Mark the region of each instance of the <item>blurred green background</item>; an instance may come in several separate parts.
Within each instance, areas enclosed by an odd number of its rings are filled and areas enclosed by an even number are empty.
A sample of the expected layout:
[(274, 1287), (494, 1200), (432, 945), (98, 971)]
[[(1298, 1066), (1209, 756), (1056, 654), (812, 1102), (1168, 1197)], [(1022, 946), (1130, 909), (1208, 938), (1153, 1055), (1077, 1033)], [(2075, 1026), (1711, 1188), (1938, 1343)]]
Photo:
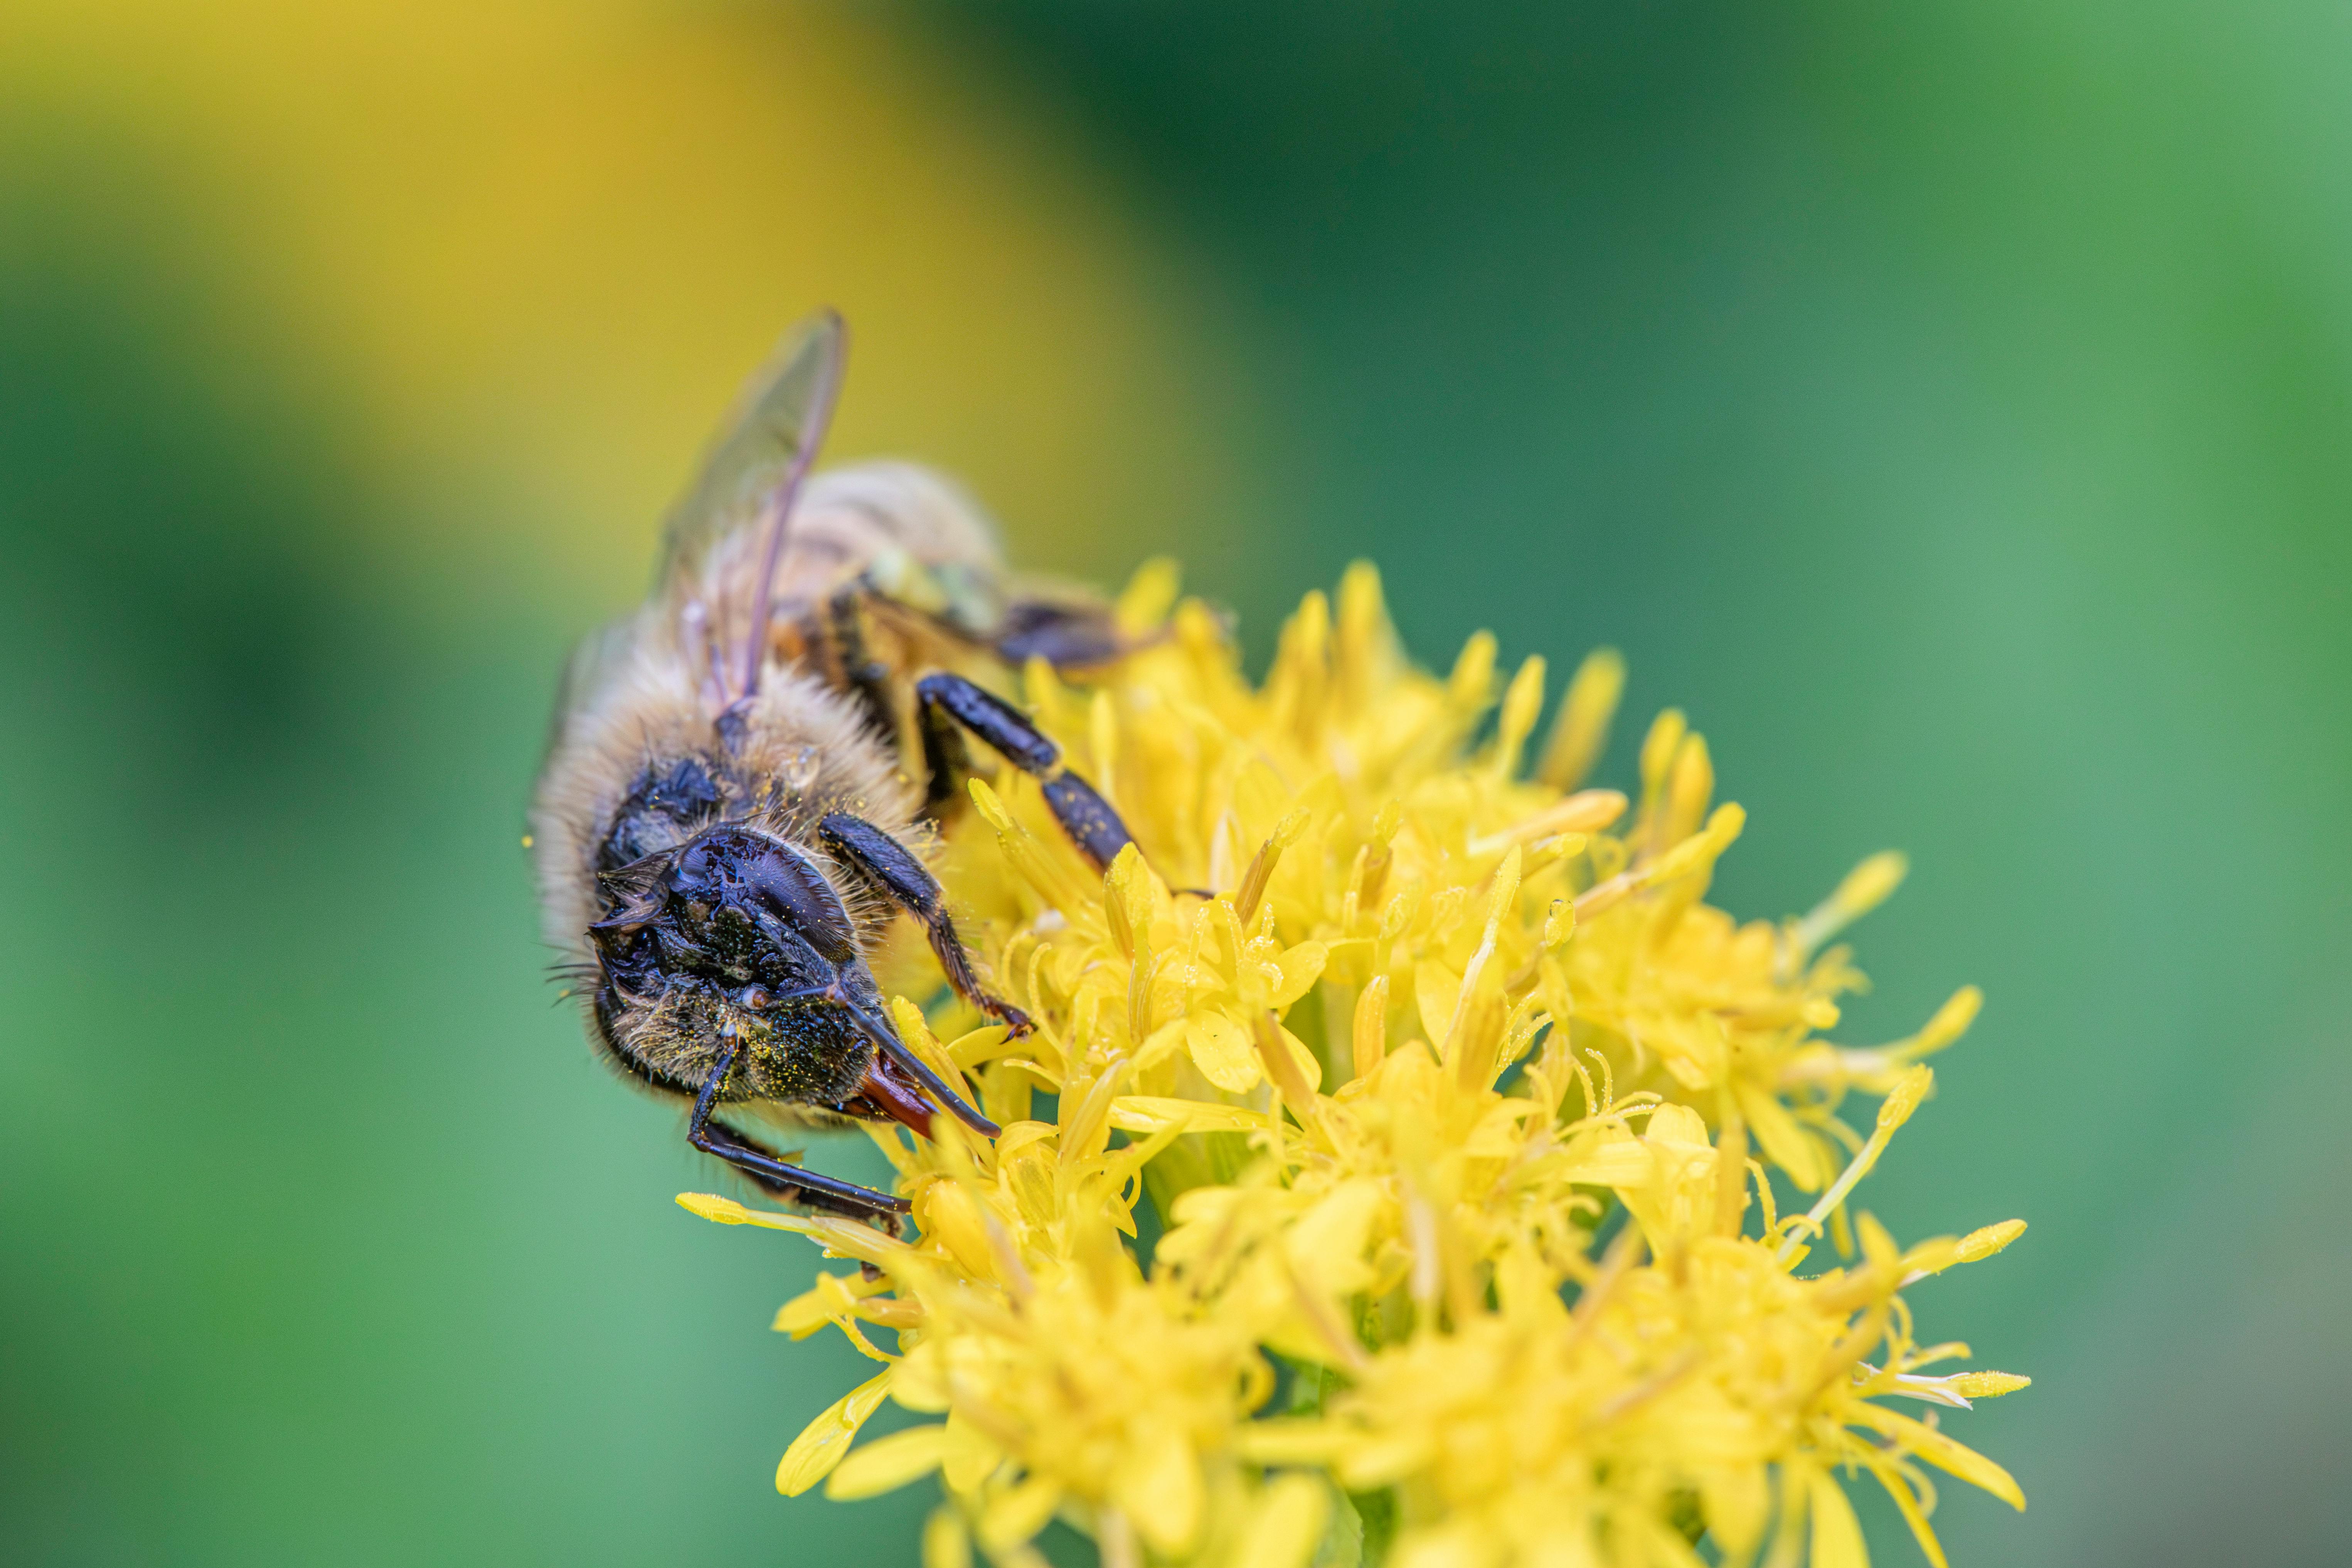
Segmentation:
[[(1865, 851), (1907, 847), (1914, 880), (1858, 937), (1877, 985), (1842, 1033), (1888, 1038), (1971, 979), (1990, 1005), (1866, 1195), (1906, 1235), (2029, 1216), (2020, 1246), (1920, 1295), (1923, 1326), (2038, 1383), (1956, 1427), (2021, 1476), (2026, 1516), (1954, 1486), (1937, 1520), (1958, 1562), (2042, 1564), (2332, 1560), (2352, 1529), (2347, 1004), (2352, 514), (2352, 13), (2328, 5), (1499, 5), (475, 4), (0, 3), (0, 791), (8, 895), (0, 904), (0, 1538), (23, 1563), (910, 1563), (920, 1495), (847, 1506), (772, 1494), (775, 1455), (855, 1369), (837, 1342), (778, 1340), (766, 1318), (811, 1272), (809, 1251), (690, 1219), (669, 1196), (710, 1183), (667, 1112), (612, 1085), (547, 985), (519, 833), (555, 668), (570, 639), (641, 588), (658, 513), (743, 372), (812, 303), (840, 303), (859, 333), (837, 453), (905, 451), (966, 474), (1029, 561), (1098, 576), (1173, 551), (1263, 649), (1282, 610), (1360, 553), (1381, 561), (1409, 638), (1438, 663), (1477, 626), (1561, 664), (1603, 640), (1628, 652), (1633, 717), (1685, 705), (1752, 822), (1717, 887), (1745, 915), (1803, 909)], [(1917, 1560), (1878, 1516), (1881, 1561)]]

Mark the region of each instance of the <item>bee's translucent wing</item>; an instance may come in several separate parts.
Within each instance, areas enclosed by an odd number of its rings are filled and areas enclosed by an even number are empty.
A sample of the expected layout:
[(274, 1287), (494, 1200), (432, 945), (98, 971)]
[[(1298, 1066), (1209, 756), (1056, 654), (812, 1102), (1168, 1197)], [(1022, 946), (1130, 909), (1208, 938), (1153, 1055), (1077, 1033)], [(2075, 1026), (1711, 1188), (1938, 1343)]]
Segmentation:
[(733, 689), (740, 699), (756, 689), (761, 648), (774, 571), (793, 500), (824, 438), (840, 388), (846, 342), (845, 326), (838, 314), (828, 308), (794, 327), (749, 387), (720, 440), (710, 449), (695, 487), (673, 512), (667, 528), (659, 581), (673, 592), (698, 574), (713, 545), (742, 530), (765, 522), (769, 534), (761, 556), (761, 574)]
[(749, 383), (719, 439), (709, 448), (696, 483), (668, 518), (660, 574), (666, 583), (698, 566), (713, 543), (760, 519), (796, 471), (804, 471), (823, 437), (838, 386), (846, 331), (839, 315), (827, 309), (808, 318), (788, 331), (769, 361)]

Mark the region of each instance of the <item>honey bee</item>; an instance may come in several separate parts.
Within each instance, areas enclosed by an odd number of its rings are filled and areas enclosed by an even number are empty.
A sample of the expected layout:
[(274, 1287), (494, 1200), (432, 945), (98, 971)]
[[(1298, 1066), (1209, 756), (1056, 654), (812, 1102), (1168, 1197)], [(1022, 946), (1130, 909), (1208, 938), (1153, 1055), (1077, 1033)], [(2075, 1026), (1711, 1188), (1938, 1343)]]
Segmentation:
[(1023, 713), (964, 673), (1041, 656), (1061, 668), (1101, 664), (1121, 651), (1115, 623), (1101, 602), (1078, 595), (1012, 592), (991, 526), (951, 484), (914, 465), (877, 462), (809, 475), (839, 395), (847, 338), (829, 310), (789, 333), (670, 520), (657, 583), (645, 605), (583, 642), (568, 668), (530, 819), (546, 929), (583, 1000), (589, 1037), (626, 1077), (689, 1106), (688, 1139), (779, 1198), (894, 1227), (905, 1200), (803, 1168), (724, 1120), (722, 1110), (803, 1127), (893, 1118), (926, 1136), (940, 1108), (987, 1137), (999, 1131), (900, 1038), (868, 963), (873, 948), (901, 912), (919, 923), (953, 991), (1018, 1034), (1030, 1026), (1021, 1011), (983, 988), (932, 871), (936, 823), (960, 798), (967, 732), (1041, 783), (1044, 798), (1086, 857), (1106, 867), (1130, 837), (1116, 813)]

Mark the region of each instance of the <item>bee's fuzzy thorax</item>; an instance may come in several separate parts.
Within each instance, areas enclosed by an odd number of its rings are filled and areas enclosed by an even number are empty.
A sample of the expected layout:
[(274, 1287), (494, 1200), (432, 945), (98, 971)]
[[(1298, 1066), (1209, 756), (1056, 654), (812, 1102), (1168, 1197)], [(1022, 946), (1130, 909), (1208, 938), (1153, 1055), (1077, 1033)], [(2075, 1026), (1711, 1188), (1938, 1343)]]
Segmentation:
[[(782, 837), (798, 837), (824, 812), (845, 807), (899, 831), (909, 827), (919, 800), (891, 756), (852, 704), (813, 677), (774, 669), (750, 713), (743, 743), (730, 757), (714, 723), (696, 704), (686, 664), (654, 647), (626, 660), (595, 705), (577, 711), (554, 741), (530, 820), (548, 941), (566, 953), (589, 958), (585, 930), (602, 915), (597, 888), (597, 850), (622, 801), (647, 773), (680, 758), (702, 758), (733, 766), (735, 788), (751, 798), (731, 801), (732, 814)], [(858, 898), (859, 912), (871, 915), (868, 900)]]

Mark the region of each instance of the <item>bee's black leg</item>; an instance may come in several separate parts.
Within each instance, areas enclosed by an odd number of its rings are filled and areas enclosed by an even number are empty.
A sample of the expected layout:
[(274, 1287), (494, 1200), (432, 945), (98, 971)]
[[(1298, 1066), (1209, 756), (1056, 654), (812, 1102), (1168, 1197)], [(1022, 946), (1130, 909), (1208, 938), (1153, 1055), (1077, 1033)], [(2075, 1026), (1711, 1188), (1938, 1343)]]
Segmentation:
[(1042, 658), (1060, 672), (1097, 668), (1160, 639), (1162, 632), (1138, 637), (1121, 632), (1108, 605), (1044, 601), (1016, 601), (1007, 605), (993, 633), (980, 633), (945, 615), (897, 600), (862, 578), (856, 586), (866, 592), (865, 604), (879, 615), (918, 624), (929, 636), (992, 658), (1018, 670), (1032, 658)]
[(688, 1128), (688, 1138), (694, 1148), (725, 1161), (778, 1198), (847, 1217), (877, 1220), (895, 1235), (895, 1216), (911, 1212), (908, 1201), (788, 1163), (712, 1119), (720, 1086), (735, 1062), (732, 1047), (721, 1056), (696, 1100)]
[(954, 721), (940, 707), (919, 697), (916, 711), (926, 778), (925, 816), (935, 822), (943, 819), (959, 803), (963, 782), (973, 773), (970, 752)]
[[(933, 673), (917, 682), (917, 697), (923, 721), (927, 762), (933, 756), (935, 733), (953, 737), (953, 725), (971, 731), (1021, 770), (1039, 779), (1048, 807), (1097, 869), (1105, 869), (1132, 837), (1113, 808), (1080, 776), (1063, 766), (1060, 749), (1015, 708), (966, 679), (950, 673)], [(940, 773), (935, 771), (931, 787), (935, 796), (940, 789)]]
[(818, 831), (824, 847), (890, 902), (919, 921), (950, 983), (958, 994), (987, 1015), (1005, 1023), (1016, 1035), (1028, 1033), (1032, 1022), (1019, 1008), (982, 990), (946, 907), (941, 886), (917, 857), (886, 831), (851, 814), (835, 813), (821, 819)]
[(1000, 658), (1017, 669), (1033, 658), (1043, 658), (1058, 671), (1102, 667), (1134, 650), (1139, 644), (1122, 634), (1107, 606), (1089, 604), (1060, 604), (1045, 601), (1027, 601), (1009, 605), (992, 649)]
[(855, 700), (871, 728), (898, 750), (902, 740), (898, 710), (892, 690), (891, 670), (873, 658), (866, 646), (863, 607), (874, 590), (862, 576), (835, 592), (827, 604), (825, 629), (842, 688)]

